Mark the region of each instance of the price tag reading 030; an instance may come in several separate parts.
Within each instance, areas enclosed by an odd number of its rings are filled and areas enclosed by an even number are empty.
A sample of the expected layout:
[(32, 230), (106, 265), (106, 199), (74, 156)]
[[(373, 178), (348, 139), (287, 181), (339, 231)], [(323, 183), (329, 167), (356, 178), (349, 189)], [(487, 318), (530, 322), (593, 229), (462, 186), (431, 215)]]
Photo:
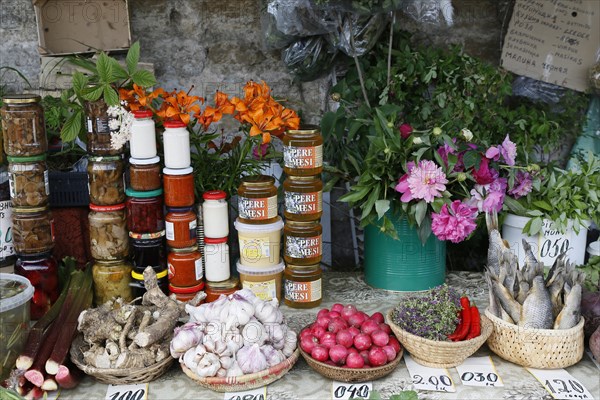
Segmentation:
[(490, 357), (469, 357), (461, 364), (456, 367), (463, 385), (469, 386), (488, 387), (495, 387), (504, 386), (496, 370)]

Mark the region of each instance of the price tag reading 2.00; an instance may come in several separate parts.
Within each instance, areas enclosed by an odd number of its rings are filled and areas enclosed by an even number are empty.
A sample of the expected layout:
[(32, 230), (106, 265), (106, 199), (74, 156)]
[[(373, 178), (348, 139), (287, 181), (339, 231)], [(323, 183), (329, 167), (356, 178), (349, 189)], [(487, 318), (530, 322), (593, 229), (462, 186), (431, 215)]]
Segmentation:
[(246, 391), (240, 392), (224, 393), (224, 400), (266, 400), (266, 387), (262, 387)]
[(410, 375), (415, 388), (422, 390), (426, 390), (446, 392), (455, 392), (456, 390), (447, 370), (442, 368), (429, 368), (416, 363), (409, 355), (405, 354), (404, 357)]
[(142, 384), (114, 385), (109, 385), (105, 399), (108, 400), (147, 400), (148, 384), (144, 383)]
[(372, 382), (354, 383), (356, 384), (333, 381), (332, 390), (332, 397), (334, 400), (363, 399), (369, 399), (372, 389)]

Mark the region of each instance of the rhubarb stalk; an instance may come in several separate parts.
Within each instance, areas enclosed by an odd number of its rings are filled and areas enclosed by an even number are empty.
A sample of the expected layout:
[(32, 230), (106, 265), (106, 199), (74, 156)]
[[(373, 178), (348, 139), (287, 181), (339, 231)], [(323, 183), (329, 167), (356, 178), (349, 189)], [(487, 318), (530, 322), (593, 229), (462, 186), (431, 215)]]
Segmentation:
[(67, 389), (71, 389), (77, 386), (79, 382), (83, 377), (83, 373), (77, 368), (69, 361), (67, 359), (67, 363), (59, 366), (58, 372), (55, 377), (56, 381), (61, 388)]

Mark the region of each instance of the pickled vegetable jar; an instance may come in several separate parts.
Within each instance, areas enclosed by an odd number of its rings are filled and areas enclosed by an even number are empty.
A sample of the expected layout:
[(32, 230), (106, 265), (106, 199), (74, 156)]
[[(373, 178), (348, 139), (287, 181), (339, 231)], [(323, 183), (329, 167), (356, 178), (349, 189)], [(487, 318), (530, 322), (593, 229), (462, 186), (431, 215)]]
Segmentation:
[(205, 302), (211, 302), (216, 300), (222, 295), (226, 296), (233, 293), (239, 289), (239, 279), (233, 275), (231, 278), (225, 281), (217, 282), (206, 282), (206, 286), (205, 291), (206, 295)]
[(10, 156), (19, 156), (24, 157), (45, 154), (48, 149), (43, 109), (40, 103), (41, 97), (37, 95), (29, 94), (18, 94), (16, 95), (9, 95), (2, 98), (4, 104), (0, 110), (0, 114), (2, 125), (3, 140), (4, 152)]
[(126, 191), (128, 198), (126, 203), (127, 217), (127, 224), (129, 231), (137, 233), (156, 233), (164, 230), (165, 226), (164, 222), (162, 189), (158, 189), (153, 191), (135, 191), (128, 188)]
[(319, 263), (322, 257), (322, 225), (317, 221), (312, 221), (302, 222), (289, 220), (285, 222), (284, 231), (284, 259), (287, 263), (295, 265), (313, 265)]
[(34, 294), (30, 306), (30, 310), (31, 318), (36, 320), (42, 317), (50, 308), (59, 297), (58, 274), (58, 265), (56, 261), (48, 251), (44, 253), (27, 255), (20, 255), (16, 261), (14, 269), (15, 273), (28, 279), (34, 287)]
[(286, 219), (298, 221), (307, 221), (320, 220), (322, 213), (322, 197), (323, 185), (321, 180), (315, 176), (288, 176), (283, 185), (285, 202), (284, 215)]
[(185, 124), (180, 121), (166, 121), (164, 124), (163, 143), (165, 168), (180, 169), (189, 167), (191, 163), (190, 154), (190, 146), (189, 133)]
[(155, 125), (152, 119), (152, 111), (148, 110), (139, 110), (133, 112), (135, 118), (131, 125), (130, 150), (131, 157), (138, 159), (149, 159), (157, 156), (156, 136), (155, 131)]
[[(142, 297), (146, 291), (145, 283), (143, 273), (132, 271), (131, 275), (132, 279), (131, 285), (133, 298)], [(168, 274), (167, 269), (155, 273), (156, 274), (158, 285), (161, 290), (165, 295), (169, 295), (169, 286), (167, 274)]]
[(106, 261), (124, 259), (129, 256), (129, 239), (126, 224), (125, 203), (109, 206), (101, 206), (90, 203), (90, 211), (88, 215), (89, 221), (91, 251), (91, 255), (94, 259)]
[(100, 100), (85, 102), (84, 107), (86, 113), (87, 137), (87, 150), (90, 154), (99, 156), (116, 155), (122, 153), (124, 147), (117, 148), (113, 148), (111, 144), (111, 130), (109, 126), (109, 115), (107, 114), (108, 106), (101, 97)]
[(153, 158), (143, 159), (129, 158), (129, 176), (130, 186), (133, 190), (140, 191), (147, 191), (159, 189), (162, 183), (162, 178), (160, 168), (160, 159), (158, 156)]
[(268, 224), (278, 221), (277, 206), (277, 189), (275, 186), (275, 178), (265, 175), (255, 175), (242, 178), (241, 184), (238, 188), (238, 205), (239, 221), (243, 223), (252, 224)]
[(10, 196), (8, 172), (5, 168), (0, 166), (0, 267), (3, 267), (13, 265), (16, 257), (13, 244), (13, 225), (12, 218), (13, 208)]
[(319, 264), (302, 266), (288, 264), (284, 271), (284, 301), (287, 306), (294, 308), (311, 308), (319, 306), (322, 300), (322, 271)]
[(151, 266), (156, 271), (162, 271), (167, 269), (167, 260), (165, 244), (165, 231), (154, 234), (140, 234), (130, 233), (131, 243), (131, 258), (133, 265), (134, 271), (141, 274), (147, 266)]
[(321, 174), (323, 167), (323, 140), (318, 126), (307, 125), (296, 130), (287, 130), (283, 138), (283, 144), (284, 172), (289, 175), (304, 176)]
[(227, 243), (227, 237), (221, 238), (205, 238), (204, 257), (205, 276), (207, 281), (224, 281), (230, 278), (230, 266), (229, 247)]
[(119, 156), (113, 156), (99, 157), (89, 156), (87, 169), (89, 186), (90, 202), (97, 205), (113, 205), (125, 202), (123, 167), (123, 159)]
[(99, 306), (116, 297), (122, 297), (127, 303), (133, 299), (131, 283), (132, 278), (131, 276), (132, 268), (130, 264), (124, 260), (117, 260), (113, 261), (95, 261), (92, 271), (94, 284), (94, 298), (95, 304)]
[(15, 208), (13, 210), (13, 242), (16, 252), (20, 254), (34, 254), (49, 251), (54, 247), (54, 233), (52, 216), (48, 207), (26, 208)]
[(28, 157), (18, 157), (8, 156), (9, 166), (9, 175), (10, 193), (14, 207), (32, 207), (43, 206), (48, 203), (49, 189), (48, 171), (46, 161), (46, 154)]
[(193, 168), (190, 167), (178, 169), (166, 168), (163, 169), (163, 183), (165, 195), (165, 205), (169, 207), (186, 207), (193, 206), (195, 201), (194, 190), (194, 185)]
[(182, 302), (186, 302), (191, 300), (195, 297), (197, 293), (203, 290), (205, 286), (204, 282), (202, 282), (196, 286), (188, 287), (177, 287), (169, 284), (169, 291), (175, 295), (176, 299)]
[(165, 217), (165, 226), (167, 245), (173, 248), (188, 248), (197, 244), (196, 228), (197, 228), (197, 215), (192, 211), (192, 207), (167, 207), (168, 214)]
[(171, 285), (181, 287), (188, 287), (197, 285), (201, 282), (203, 277), (202, 256), (197, 247), (196, 246), (184, 249), (172, 249), (168, 256), (168, 263), (169, 281)]
[(202, 207), (204, 230), (205, 237), (210, 238), (221, 238), (229, 236), (229, 212), (228, 203), (226, 199), (226, 193), (223, 191), (216, 190), (203, 193), (203, 202)]

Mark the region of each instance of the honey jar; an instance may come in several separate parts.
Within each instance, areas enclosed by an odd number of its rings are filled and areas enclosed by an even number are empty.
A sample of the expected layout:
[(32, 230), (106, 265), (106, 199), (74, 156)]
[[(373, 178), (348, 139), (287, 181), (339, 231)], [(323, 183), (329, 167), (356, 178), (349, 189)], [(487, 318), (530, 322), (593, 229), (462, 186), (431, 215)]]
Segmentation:
[(285, 202), (284, 212), (284, 216), (287, 220), (304, 221), (310, 221), (319, 220), (322, 214), (322, 199), (323, 183), (317, 176), (288, 176), (283, 185)]
[(319, 264), (301, 266), (288, 264), (284, 271), (284, 303), (288, 306), (294, 308), (311, 308), (319, 306), (322, 300), (322, 271)]
[(239, 221), (243, 223), (252, 224), (267, 224), (276, 222), (278, 218), (277, 209), (277, 189), (275, 186), (275, 178), (265, 175), (254, 175), (243, 178), (241, 184), (238, 189), (238, 205)]
[(308, 221), (304, 222), (296, 221), (286, 221), (284, 228), (284, 259), (286, 263), (297, 265), (313, 265), (319, 263), (322, 257), (322, 225), (317, 221)]
[(323, 140), (318, 126), (311, 125), (307, 125), (295, 130), (287, 130), (283, 138), (283, 144), (284, 172), (290, 175), (303, 176), (316, 175), (321, 173), (323, 169)]

